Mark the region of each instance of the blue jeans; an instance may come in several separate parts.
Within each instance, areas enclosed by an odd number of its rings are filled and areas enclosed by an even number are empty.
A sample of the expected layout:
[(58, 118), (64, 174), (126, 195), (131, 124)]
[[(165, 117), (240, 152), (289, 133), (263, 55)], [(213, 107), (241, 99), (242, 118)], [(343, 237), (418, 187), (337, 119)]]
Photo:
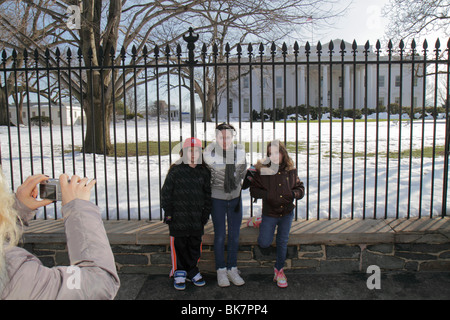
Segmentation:
[(271, 244), (273, 240), (275, 229), (278, 225), (276, 237), (276, 245), (277, 257), (275, 267), (277, 270), (281, 270), (284, 266), (287, 252), (287, 246), (292, 222), (294, 214), (293, 210), (291, 213), (282, 217), (278, 218), (262, 215), (262, 221), (259, 228), (259, 232), (258, 243), (260, 247), (264, 248), (268, 248)]
[[(224, 200), (212, 198), (212, 219), (214, 227), (214, 248), (216, 269), (228, 267), (226, 268), (230, 269), (237, 266), (237, 257), (239, 242), (239, 237), (242, 220), (242, 202), (240, 197), (230, 200)], [(227, 262), (225, 262), (225, 255), (226, 221), (228, 225), (227, 254)], [(239, 203), (239, 209), (236, 213), (235, 208)]]

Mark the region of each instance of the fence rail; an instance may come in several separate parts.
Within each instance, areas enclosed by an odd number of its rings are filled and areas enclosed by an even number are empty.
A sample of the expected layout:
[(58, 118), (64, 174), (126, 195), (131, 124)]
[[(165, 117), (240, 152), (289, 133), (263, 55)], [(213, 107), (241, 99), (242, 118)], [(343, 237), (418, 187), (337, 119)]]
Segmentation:
[[(251, 44), (210, 48), (196, 46), (197, 36), (191, 30), (186, 34), (187, 52), (182, 47), (136, 51), (134, 46), (130, 54), (125, 51), (105, 53), (99, 48), (84, 55), (80, 50), (55, 51), (11, 52), (1, 49), (0, 84), (0, 118), (4, 124), (0, 129), (1, 144), (0, 157), (3, 172), (14, 190), (28, 175), (42, 172), (56, 178), (62, 172), (97, 178), (93, 200), (102, 208), (104, 219), (161, 219), (162, 213), (159, 203), (159, 192), (170, 164), (177, 159), (177, 144), (185, 138), (195, 135), (207, 144), (214, 139), (214, 128), (221, 121), (231, 122), (237, 129), (236, 141), (246, 146), (248, 164), (264, 156), (265, 143), (273, 139), (284, 141), (307, 190), (305, 198), (297, 202), (296, 219), (433, 217), (446, 215), (448, 187), (450, 39), (445, 49), (437, 39), (432, 49), (425, 40), (421, 48), (413, 41), (408, 48), (402, 41), (396, 48), (390, 41), (384, 50), (378, 41), (374, 46), (335, 41), (325, 44), (299, 46)], [(260, 214), (261, 203), (252, 203), (248, 191), (243, 191), (244, 216)], [(60, 219), (60, 204), (56, 203), (38, 212), (38, 218)], [(210, 114), (212, 121), (201, 121)]]

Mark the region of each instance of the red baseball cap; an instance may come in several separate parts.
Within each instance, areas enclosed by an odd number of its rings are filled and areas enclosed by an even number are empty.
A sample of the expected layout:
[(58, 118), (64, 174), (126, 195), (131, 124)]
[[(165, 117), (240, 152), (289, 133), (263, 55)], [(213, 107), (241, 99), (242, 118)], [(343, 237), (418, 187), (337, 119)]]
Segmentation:
[(202, 147), (202, 142), (198, 138), (192, 137), (186, 139), (183, 144), (183, 149), (189, 147)]

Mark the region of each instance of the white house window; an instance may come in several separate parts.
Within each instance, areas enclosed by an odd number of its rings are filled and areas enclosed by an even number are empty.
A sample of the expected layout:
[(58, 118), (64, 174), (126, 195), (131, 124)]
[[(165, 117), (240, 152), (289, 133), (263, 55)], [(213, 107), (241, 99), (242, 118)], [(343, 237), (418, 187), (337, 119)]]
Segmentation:
[(233, 100), (231, 99), (229, 99), (228, 107), (228, 111), (229, 113), (233, 113)]
[(249, 88), (249, 79), (248, 77), (244, 77), (243, 80), (243, 87), (245, 88)]
[(277, 89), (281, 89), (283, 86), (283, 78), (281, 76), (277, 76), (276, 79), (276, 87)]
[(281, 98), (276, 98), (276, 108), (281, 109), (283, 104), (283, 99)]
[(249, 113), (250, 111), (250, 100), (248, 98), (244, 98), (243, 103), (243, 112), (245, 113)]
[(381, 75), (378, 77), (379, 85), (379, 87), (385, 87), (385, 76)]

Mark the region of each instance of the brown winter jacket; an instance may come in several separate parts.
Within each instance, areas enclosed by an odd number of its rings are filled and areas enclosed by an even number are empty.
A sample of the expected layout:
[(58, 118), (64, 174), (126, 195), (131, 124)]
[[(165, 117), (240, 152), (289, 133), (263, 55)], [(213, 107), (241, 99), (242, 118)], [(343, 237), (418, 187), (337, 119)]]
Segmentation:
[[(19, 247), (8, 248), (5, 253), (6, 273), (0, 279), (4, 285), (0, 287), (0, 299), (51, 299), (113, 299), (118, 291), (120, 284), (115, 265), (114, 257), (106, 234), (98, 207), (89, 201), (77, 199), (70, 202), (62, 207), (67, 244), (71, 266), (60, 266), (49, 268), (44, 266), (39, 259), (24, 249)], [(16, 199), (16, 208), (25, 226), (33, 217), (35, 212)]]
[(272, 174), (261, 174), (261, 170), (257, 170), (252, 180), (250, 191), (251, 196), (258, 199), (263, 199), (262, 214), (274, 217), (281, 217), (290, 213), (295, 208), (294, 199), (302, 199), (305, 194), (305, 190), (303, 182), (301, 182), (297, 174), (297, 170), (293, 168), (291, 169), (280, 169), (279, 171)]

